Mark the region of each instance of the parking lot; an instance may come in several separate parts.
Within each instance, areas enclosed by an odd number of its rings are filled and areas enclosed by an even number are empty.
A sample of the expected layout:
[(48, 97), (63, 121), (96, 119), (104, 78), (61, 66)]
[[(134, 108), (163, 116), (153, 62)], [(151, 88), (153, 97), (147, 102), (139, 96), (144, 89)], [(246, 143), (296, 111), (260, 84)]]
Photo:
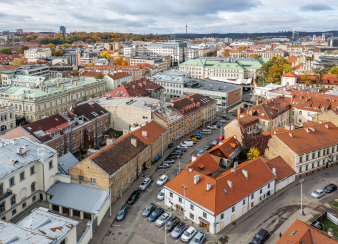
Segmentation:
[[(157, 169), (154, 174), (150, 176), (152, 180), (151, 184), (145, 191), (141, 191), (140, 197), (133, 205), (129, 205), (129, 210), (124, 221), (114, 221), (109, 230), (102, 243), (131, 243), (145, 244), (152, 243), (165, 243), (165, 234), (164, 227), (157, 227), (154, 222), (149, 222), (148, 219), (142, 216), (142, 212), (147, 205), (153, 202), (159, 207), (163, 207), (165, 212), (170, 211), (174, 217), (176, 216), (188, 224), (188, 227), (193, 226), (199, 231), (205, 232), (207, 240), (213, 240), (218, 239), (213, 234), (207, 233), (205, 229), (199, 226), (188, 219), (184, 220), (183, 215), (175, 211), (171, 211), (168, 207), (164, 206), (163, 201), (157, 200), (157, 195), (163, 187), (157, 186), (156, 182), (160, 176), (164, 174), (168, 176), (168, 181), (172, 179), (178, 172), (181, 169), (188, 165), (191, 160), (191, 155), (196, 155), (207, 144), (211, 143), (220, 136), (222, 135), (223, 127), (212, 130), (212, 135), (202, 135), (202, 138), (192, 147), (188, 147), (186, 152), (183, 153), (182, 157), (173, 164), (171, 164), (171, 167), (166, 169)], [(180, 142), (188, 140), (190, 136), (188, 136), (175, 143), (174, 147), (166, 150), (165, 156), (167, 155), (176, 148)], [(170, 233), (166, 233), (167, 243), (178, 243), (182, 241), (171, 238)], [(163, 157), (151, 167), (157, 167), (164, 159)], [(229, 123), (235, 116), (227, 115), (231, 119), (222, 125)], [(201, 130), (195, 130), (197, 131), (191, 134), (197, 134)], [(216, 122), (221, 118), (218, 116)]]

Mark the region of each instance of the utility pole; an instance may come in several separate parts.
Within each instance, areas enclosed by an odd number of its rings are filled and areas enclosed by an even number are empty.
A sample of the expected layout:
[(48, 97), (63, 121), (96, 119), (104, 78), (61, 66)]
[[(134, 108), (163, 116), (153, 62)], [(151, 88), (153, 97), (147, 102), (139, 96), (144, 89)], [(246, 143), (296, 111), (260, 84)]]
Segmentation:
[(111, 196), (112, 198), (111, 194), (111, 190), (112, 184), (110, 181), (109, 191), (110, 199), (110, 217), (112, 216), (112, 212), (111, 201)]
[(165, 224), (165, 244), (167, 244), (166, 231), (166, 221)]
[(304, 179), (300, 179), (299, 182), (299, 183), (301, 186), (301, 214), (304, 215), (303, 209), (302, 206), (302, 185), (304, 181)]
[(185, 200), (186, 202), (185, 197), (185, 191), (187, 188), (183, 183), (181, 187), (183, 188), (184, 192), (184, 207), (183, 205), (184, 213), (183, 211), (184, 218), (185, 220)]

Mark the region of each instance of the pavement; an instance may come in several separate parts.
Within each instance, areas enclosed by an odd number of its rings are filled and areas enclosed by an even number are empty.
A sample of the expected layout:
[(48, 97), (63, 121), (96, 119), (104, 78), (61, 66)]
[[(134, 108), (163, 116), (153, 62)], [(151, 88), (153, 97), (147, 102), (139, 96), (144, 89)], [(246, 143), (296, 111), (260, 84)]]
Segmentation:
[[(222, 134), (223, 127), (213, 131), (212, 135), (203, 135), (203, 138), (196, 143), (193, 147), (189, 147), (187, 151), (183, 153), (181, 159), (176, 161), (169, 169), (157, 169), (157, 165), (161, 163), (179, 144), (179, 143), (188, 139), (190, 135), (183, 138), (171, 148), (164, 151), (163, 156), (160, 160), (142, 173), (142, 176), (137, 179), (123, 195), (112, 204), (112, 217), (109, 216), (109, 210), (100, 225), (96, 230), (89, 244), (108, 243), (136, 243), (132, 241), (136, 238), (138, 243), (159, 243), (156, 238), (163, 239), (164, 244), (164, 238), (148, 233), (154, 231), (149, 227), (155, 227), (153, 224), (149, 226), (142, 223), (144, 219), (141, 214), (144, 208), (151, 202), (158, 202), (157, 205), (161, 205), (156, 198), (159, 192), (162, 188), (158, 187), (155, 183), (162, 174), (166, 174), (169, 177), (168, 182), (176, 175), (179, 170), (188, 165), (191, 160), (191, 155), (195, 154), (207, 144), (210, 143)], [(139, 198), (135, 204), (130, 206), (126, 219), (123, 221), (117, 222), (115, 219), (117, 214), (120, 209), (127, 201), (133, 191), (137, 190), (142, 181), (148, 177), (152, 179), (152, 183), (146, 190), (142, 192)], [(230, 119), (227, 123), (236, 117), (228, 113), (227, 115)], [(217, 120), (222, 119), (218, 116), (222, 113), (217, 113)], [(198, 129), (193, 133), (197, 133), (202, 129)], [(177, 215), (176, 211), (173, 212)]]

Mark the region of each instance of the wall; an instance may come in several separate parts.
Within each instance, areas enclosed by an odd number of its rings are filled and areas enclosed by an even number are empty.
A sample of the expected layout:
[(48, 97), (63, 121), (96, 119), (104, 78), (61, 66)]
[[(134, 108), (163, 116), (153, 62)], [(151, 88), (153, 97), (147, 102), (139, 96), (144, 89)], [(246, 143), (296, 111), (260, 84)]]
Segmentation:
[(338, 115), (334, 112), (331, 110), (329, 110), (327, 111), (315, 114), (312, 118), (312, 121), (319, 123), (320, 119), (321, 120), (324, 122), (331, 122), (335, 125), (338, 126)]
[(239, 88), (234, 91), (229, 92), (228, 95), (228, 105), (226, 106), (231, 106), (233, 104), (238, 102), (242, 100), (242, 88)]
[(91, 239), (93, 234), (92, 225), (92, 223), (94, 222), (90, 221), (87, 223), (87, 227), (86, 229), (83, 233), (81, 237), (78, 241), (77, 244), (88, 244)]
[[(295, 181), (295, 174), (291, 176), (280, 181), (276, 184), (276, 192), (281, 189), (293, 182)], [(278, 175), (278, 172), (277, 173)]]
[(106, 200), (106, 201), (103, 206), (100, 210), (98, 215), (97, 216), (97, 225), (99, 226), (101, 223), (105, 215), (109, 209), (110, 205), (109, 195)]
[(66, 238), (69, 240), (65, 243), (67, 244), (71, 244), (75, 243), (73, 244), (77, 243), (77, 227), (73, 227), (69, 233), (68, 231)]
[(240, 126), (238, 122), (238, 120), (232, 120), (230, 123), (224, 126), (224, 137), (227, 138), (234, 136), (236, 136), (236, 138), (242, 145), (242, 134)]

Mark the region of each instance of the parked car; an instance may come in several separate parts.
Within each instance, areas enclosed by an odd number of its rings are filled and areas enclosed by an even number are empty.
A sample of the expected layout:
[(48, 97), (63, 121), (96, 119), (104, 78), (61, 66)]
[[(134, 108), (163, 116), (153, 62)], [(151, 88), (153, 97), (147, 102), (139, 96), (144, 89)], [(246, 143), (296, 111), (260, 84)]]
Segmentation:
[(322, 189), (318, 189), (313, 192), (311, 194), (312, 197), (317, 199), (323, 196), (325, 193)]
[(175, 216), (173, 217), (167, 222), (166, 227), (167, 231), (172, 231), (175, 226), (180, 222), (180, 219), (177, 217)]
[(158, 218), (164, 213), (164, 209), (162, 208), (158, 208), (156, 209), (149, 215), (148, 220), (151, 222), (153, 222), (157, 220), (157, 218)]
[(217, 129), (217, 126), (213, 125), (208, 125), (207, 128), (210, 129)]
[(207, 134), (209, 135), (213, 132), (209, 129), (203, 129), (203, 130), (199, 132), (202, 134)]
[(164, 196), (165, 194), (164, 189), (162, 189), (157, 196), (157, 199), (160, 200), (164, 200)]
[(176, 161), (172, 159), (168, 159), (168, 158), (164, 160), (163, 161), (163, 165), (165, 163), (170, 164), (174, 164), (175, 162)]
[(174, 145), (174, 143), (170, 143), (168, 146), (168, 148), (172, 148)]
[(213, 146), (216, 146), (218, 144), (219, 140), (217, 139), (215, 139), (212, 143)]
[(184, 145), (180, 145), (176, 147), (179, 149), (183, 149), (181, 148), (187, 149), (188, 147), (185, 143)]
[(205, 234), (202, 232), (197, 232), (197, 233), (189, 243), (190, 244), (202, 244), (205, 240)]
[(210, 144), (208, 144), (202, 149), (206, 151), (212, 148), (212, 145)]
[(178, 239), (183, 232), (187, 229), (187, 224), (184, 222), (180, 222), (180, 223), (176, 225), (176, 227), (172, 230), (171, 235), (172, 238), (177, 239)]
[(158, 161), (161, 157), (163, 155), (159, 154), (152, 160), (153, 163)]
[(237, 117), (237, 113), (232, 113), (232, 115)]
[(224, 123), (226, 123), (226, 120), (221, 119), (220, 121), (219, 119), (219, 122)]
[(142, 216), (146, 217), (150, 217), (148, 216), (156, 209), (156, 205), (155, 203), (151, 203), (143, 210), (142, 215)]
[(163, 169), (170, 168), (170, 165), (167, 163), (163, 163), (157, 166), (158, 169)]
[(270, 233), (264, 229), (261, 229), (255, 236), (252, 241), (253, 243), (258, 244), (262, 244), (266, 242), (270, 236)]
[(190, 147), (191, 147), (197, 142), (191, 141), (184, 141), (185, 145), (189, 146)]
[(171, 155), (183, 155), (183, 152), (180, 150), (175, 151), (171, 152), (170, 156)]
[(155, 224), (160, 227), (164, 226), (167, 221), (172, 217), (172, 214), (169, 212), (165, 212), (167, 213), (162, 214), (157, 220)]
[(197, 142), (198, 140), (197, 139), (193, 137), (194, 138), (189, 138), (188, 141), (192, 141)]
[(225, 116), (227, 115), (222, 115), (222, 118), (226, 120), (229, 120), (229, 117)]
[(102, 148), (102, 146), (98, 146), (93, 149), (98, 150)]
[(220, 128), (222, 125), (222, 123), (217, 123), (214, 125), (218, 128)]
[(123, 205), (119, 211), (116, 218), (117, 221), (121, 221), (124, 220), (125, 217), (128, 211), (128, 207), (127, 205)]
[(162, 175), (158, 180), (156, 184), (156, 185), (161, 186), (168, 180), (168, 176), (164, 175)]
[(201, 149), (203, 150), (200, 150), (197, 154), (197, 156), (199, 156), (203, 154), (204, 152), (205, 154), (205, 150)]
[(134, 204), (139, 197), (140, 193), (138, 190), (135, 190), (131, 195), (127, 202), (129, 203), (127, 204)]
[(185, 144), (187, 143), (184, 142), (181, 142), (180, 145), (181, 146), (189, 146)]
[(177, 149), (181, 150), (182, 152), (186, 152), (187, 151), (187, 147), (181, 147)]
[(198, 134), (193, 135), (196, 136), (200, 136), (202, 138), (203, 137), (202, 134), (198, 133)]
[(181, 241), (185, 242), (189, 242), (193, 237), (196, 233), (197, 232), (195, 228), (191, 226), (191, 227), (188, 228), (182, 235), (180, 239), (181, 239)]
[(181, 157), (178, 157), (178, 155), (174, 155), (176, 156), (168, 156), (166, 160), (175, 160)]
[(327, 185), (324, 189), (325, 192), (330, 193), (337, 190), (337, 186), (334, 184), (331, 184)]
[(139, 190), (144, 190), (150, 185), (151, 181), (151, 179), (149, 178), (145, 178), (139, 187)]
[(220, 141), (224, 140), (224, 135), (220, 135), (222, 136), (218, 137), (219, 142)]

